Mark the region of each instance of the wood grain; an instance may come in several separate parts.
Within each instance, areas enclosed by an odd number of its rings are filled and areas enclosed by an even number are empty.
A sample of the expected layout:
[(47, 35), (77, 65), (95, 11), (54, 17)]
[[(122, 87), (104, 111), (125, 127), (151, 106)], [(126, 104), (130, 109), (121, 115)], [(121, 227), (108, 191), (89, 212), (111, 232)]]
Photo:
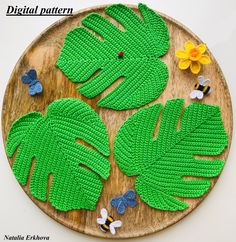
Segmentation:
[[(30, 111), (38, 111), (44, 113), (48, 105), (54, 100), (65, 97), (73, 97), (81, 99), (93, 108), (97, 112), (104, 122), (108, 129), (110, 142), (111, 154), (109, 158), (112, 167), (110, 177), (104, 184), (104, 188), (95, 211), (76, 210), (68, 212), (61, 212), (54, 209), (49, 202), (41, 202), (31, 196), (29, 192), (29, 182), (23, 189), (37, 206), (52, 218), (70, 228), (83, 233), (100, 237), (115, 238), (127, 238), (141, 236), (162, 230), (167, 227), (175, 223), (184, 217), (197, 207), (205, 197), (197, 199), (182, 199), (189, 203), (190, 207), (186, 210), (182, 212), (172, 212), (155, 210), (138, 199), (139, 204), (136, 208), (127, 210), (124, 216), (118, 216), (114, 209), (111, 209), (109, 202), (111, 198), (125, 192), (129, 189), (134, 187), (135, 178), (125, 176), (118, 168), (115, 163), (113, 155), (113, 142), (118, 129), (129, 116), (137, 110), (121, 111), (116, 111), (104, 108), (97, 107), (95, 103), (117, 85), (117, 82), (100, 95), (93, 99), (88, 99), (78, 93), (75, 89), (77, 85), (69, 81), (55, 65), (66, 34), (70, 30), (81, 25), (81, 19), (92, 11), (95, 11), (106, 17), (118, 26), (118, 23), (104, 13), (104, 6), (88, 9), (75, 13), (74, 16), (65, 18), (57, 22), (44, 31), (27, 49), (23, 54), (17, 63), (13, 71), (7, 86), (5, 94), (2, 112), (2, 124), (4, 145), (11, 125), (16, 119)], [(169, 80), (166, 88), (159, 98), (152, 103), (160, 102), (164, 104), (168, 99), (180, 97), (185, 99), (185, 105), (190, 104), (189, 94), (193, 87), (195, 78), (190, 72), (186, 72), (180, 71), (177, 67), (178, 60), (176, 59), (174, 54), (176, 49), (182, 49), (185, 41), (190, 40), (197, 44), (202, 42), (199, 38), (184, 27), (171, 18), (161, 14), (166, 21), (168, 26), (171, 38), (171, 45), (167, 55), (162, 58), (169, 68)], [(202, 74), (208, 77), (212, 80), (211, 85), (214, 91), (202, 101), (204, 103), (218, 105), (221, 107), (225, 127), (229, 137), (229, 144), (231, 143), (232, 131), (232, 110), (230, 97), (226, 82), (218, 65), (211, 53), (209, 53), (213, 62), (211, 65), (205, 66)], [(117, 235), (113, 237), (108, 233), (101, 232), (96, 223), (96, 218), (99, 217), (100, 209), (105, 206), (113, 217), (123, 221), (123, 227), (117, 230)], [(37, 70), (39, 79), (42, 83), (45, 91), (40, 95), (36, 97), (32, 97), (28, 95), (28, 86), (23, 84), (20, 80), (20, 76), (32, 67)], [(229, 147), (219, 157), (226, 160), (229, 152)], [(216, 182), (218, 179), (212, 179), (212, 188)], [(13, 159), (8, 160), (12, 167)], [(136, 6), (131, 6), (138, 13)], [(49, 177), (49, 184), (53, 178)]]

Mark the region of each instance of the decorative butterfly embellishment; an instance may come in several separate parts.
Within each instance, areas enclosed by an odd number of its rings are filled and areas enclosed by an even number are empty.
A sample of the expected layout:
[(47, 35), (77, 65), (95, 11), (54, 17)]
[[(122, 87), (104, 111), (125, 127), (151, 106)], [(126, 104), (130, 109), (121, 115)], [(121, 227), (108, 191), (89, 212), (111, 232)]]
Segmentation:
[(28, 93), (32, 96), (36, 95), (42, 92), (43, 90), (42, 84), (41, 84), (39, 80), (37, 80), (37, 74), (35, 69), (30, 69), (29, 71), (24, 74), (21, 78), (21, 80), (24, 84), (28, 84), (29, 86), (29, 88)]
[(134, 190), (129, 190), (124, 194), (115, 198), (112, 198), (110, 202), (112, 207), (117, 209), (118, 214), (124, 214), (127, 206), (131, 207), (132, 208), (136, 206), (137, 205), (136, 194)]

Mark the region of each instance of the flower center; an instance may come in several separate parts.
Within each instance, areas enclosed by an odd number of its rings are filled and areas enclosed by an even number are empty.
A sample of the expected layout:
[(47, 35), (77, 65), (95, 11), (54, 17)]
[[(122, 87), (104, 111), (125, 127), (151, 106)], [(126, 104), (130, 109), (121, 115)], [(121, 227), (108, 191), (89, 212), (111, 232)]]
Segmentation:
[(196, 60), (200, 57), (201, 53), (200, 52), (197, 48), (192, 48), (194, 49), (191, 49), (189, 53), (190, 57), (190, 59), (195, 60)]

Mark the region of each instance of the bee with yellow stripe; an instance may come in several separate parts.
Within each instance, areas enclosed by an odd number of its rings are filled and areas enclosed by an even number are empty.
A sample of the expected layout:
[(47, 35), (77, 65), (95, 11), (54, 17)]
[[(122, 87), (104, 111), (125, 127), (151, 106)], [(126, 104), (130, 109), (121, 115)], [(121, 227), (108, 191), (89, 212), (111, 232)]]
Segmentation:
[(200, 100), (203, 99), (204, 96), (210, 93), (211, 93), (212, 89), (209, 85), (210, 81), (209, 79), (205, 79), (204, 76), (198, 76), (198, 83), (195, 84), (194, 89), (191, 93), (190, 96), (191, 99), (195, 99), (196, 98)]
[(115, 228), (120, 227), (121, 227), (122, 223), (120, 220), (114, 221), (113, 217), (108, 215), (108, 213), (106, 209), (104, 208), (102, 209), (101, 210), (101, 218), (97, 218), (97, 222), (100, 226), (100, 229), (104, 232), (106, 232), (110, 230), (111, 234), (113, 234), (113, 236), (116, 232)]

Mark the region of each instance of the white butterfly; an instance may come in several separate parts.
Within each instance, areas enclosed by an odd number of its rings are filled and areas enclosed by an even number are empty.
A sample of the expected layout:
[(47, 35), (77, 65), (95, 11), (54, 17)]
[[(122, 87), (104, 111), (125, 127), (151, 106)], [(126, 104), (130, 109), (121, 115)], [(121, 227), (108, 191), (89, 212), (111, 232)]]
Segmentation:
[(104, 232), (108, 232), (106, 231), (110, 230), (111, 234), (115, 235), (116, 233), (115, 227), (116, 228), (120, 227), (122, 226), (122, 222), (120, 220), (114, 221), (114, 219), (110, 216), (108, 214), (107, 210), (104, 208), (102, 208), (100, 214), (101, 214), (101, 218), (97, 218), (97, 222), (100, 226), (100, 229)]

